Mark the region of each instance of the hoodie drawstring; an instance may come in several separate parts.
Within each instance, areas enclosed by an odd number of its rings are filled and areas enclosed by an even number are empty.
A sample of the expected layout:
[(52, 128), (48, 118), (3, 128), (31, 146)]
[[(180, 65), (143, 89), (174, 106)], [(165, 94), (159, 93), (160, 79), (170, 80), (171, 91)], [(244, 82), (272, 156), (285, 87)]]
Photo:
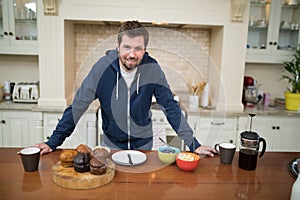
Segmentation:
[[(116, 88), (116, 100), (118, 100), (119, 94), (119, 72), (117, 72)], [(136, 90), (138, 96), (139, 93), (139, 88), (140, 76), (140, 72), (137, 76), (137, 85), (136, 88), (137, 86)]]
[(119, 83), (118, 85), (119, 81), (119, 72), (117, 72), (117, 76), (116, 85), (116, 100), (118, 100), (119, 94), (119, 85), (118, 87)]
[(140, 78), (140, 74), (139, 72), (137, 79), (137, 90), (136, 88), (137, 92), (137, 96), (139, 93), (139, 84)]

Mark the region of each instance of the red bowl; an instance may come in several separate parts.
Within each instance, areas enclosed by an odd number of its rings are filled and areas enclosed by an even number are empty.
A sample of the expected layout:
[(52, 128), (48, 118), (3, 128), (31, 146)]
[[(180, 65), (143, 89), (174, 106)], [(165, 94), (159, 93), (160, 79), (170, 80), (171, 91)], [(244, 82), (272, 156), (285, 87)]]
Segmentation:
[(179, 168), (185, 171), (193, 171), (198, 167), (200, 159), (199, 155), (193, 153), (187, 152), (180, 152), (176, 157), (176, 163), (178, 167)]

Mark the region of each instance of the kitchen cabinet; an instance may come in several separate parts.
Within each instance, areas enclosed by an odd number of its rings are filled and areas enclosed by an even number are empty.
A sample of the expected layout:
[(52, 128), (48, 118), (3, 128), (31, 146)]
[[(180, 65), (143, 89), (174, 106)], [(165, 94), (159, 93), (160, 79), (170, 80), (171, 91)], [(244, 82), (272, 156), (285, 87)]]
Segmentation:
[(237, 117), (221, 116), (216, 116), (212, 115), (210, 116), (190, 115), (192, 116), (188, 116), (190, 126), (194, 129), (194, 132), (195, 136), (201, 144), (203, 144), (213, 146), (218, 143), (225, 142), (236, 143), (236, 139), (237, 123), (238, 120)]
[[(152, 114), (152, 118), (153, 136), (153, 149), (157, 149), (158, 147), (165, 146), (159, 139), (160, 136), (164, 141), (167, 141), (169, 145), (177, 147), (183, 151), (185, 148), (184, 141), (178, 136), (169, 123), (163, 111), (159, 109), (153, 109), (151, 110)], [(185, 116), (185, 114), (183, 111), (183, 115)]]
[(251, 0), (249, 14), (248, 38), (247, 41), (247, 51), (246, 62), (263, 63), (282, 63), (283, 61), (291, 58), (294, 50), (300, 42), (299, 26), (300, 24), (300, 4), (294, 5), (285, 4), (283, 0), (271, 0), (265, 1)]
[[(59, 147), (57, 148), (76, 148), (80, 143), (86, 144), (91, 147), (92, 147), (96, 146), (97, 142), (96, 141), (96, 114), (92, 112), (90, 113), (87, 112), (82, 116), (73, 132), (70, 137), (66, 138), (66, 139), (63, 144)], [(56, 127), (61, 118), (63, 113), (59, 112), (46, 112), (42, 115), (44, 115), (44, 141), (47, 141), (50, 137), (53, 131)]]
[[(300, 140), (299, 127), (299, 123), (300, 117), (284, 116), (254, 116), (252, 124), (252, 130), (256, 132), (267, 141), (267, 147), (266, 151), (291, 151), (300, 152), (300, 145), (299, 147)], [(240, 133), (245, 130), (250, 130), (250, 117), (239, 117), (239, 123), (238, 138), (240, 138), (239, 132)]]
[(1, 139), (0, 139), (2, 147), (22, 147), (29, 146), (42, 141), (43, 140), (42, 123), (42, 116), (41, 112), (17, 111), (0, 111), (1, 121)]
[(37, 38), (38, 34), (37, 29), (37, 0), (0, 0), (0, 54), (11, 54), (34, 55), (38, 55), (38, 43)]

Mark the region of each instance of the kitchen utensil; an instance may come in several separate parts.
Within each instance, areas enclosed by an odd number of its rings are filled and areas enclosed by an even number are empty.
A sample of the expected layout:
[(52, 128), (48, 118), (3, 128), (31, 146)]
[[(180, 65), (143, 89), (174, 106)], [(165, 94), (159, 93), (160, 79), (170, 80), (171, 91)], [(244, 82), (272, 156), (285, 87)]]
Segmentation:
[(260, 94), (259, 93), (259, 87), (262, 86), (258, 84), (254, 86), (244, 86), (243, 90), (243, 94), (242, 103), (243, 103), (245, 107), (254, 107), (256, 105), (262, 100), (263, 96)]
[(134, 150), (121, 150), (123, 151), (114, 152), (116, 153), (112, 154), (112, 160), (116, 163), (120, 165), (131, 166), (131, 165), (128, 160), (128, 154), (130, 154), (132, 162), (135, 166), (144, 163), (147, 159), (147, 155), (142, 152)]
[(34, 82), (30, 83), (26, 82), (21, 82), (16, 84), (15, 83), (14, 89), (12, 94), (14, 103), (15, 102), (30, 102), (35, 103), (38, 101), (39, 97), (39, 82)]
[(244, 86), (254, 86), (254, 78), (253, 78), (249, 76), (244, 76)]
[(236, 149), (236, 145), (231, 143), (224, 142), (224, 143), (217, 144), (215, 145), (215, 149), (220, 155), (220, 159), (221, 163), (226, 164), (231, 164), (234, 157), (234, 156)]
[[(300, 172), (298, 169), (298, 161), (300, 161), (300, 158), (296, 158), (289, 162), (288, 167), (289, 170), (292, 175), (296, 178), (298, 177), (298, 175)], [(300, 169), (300, 166), (299, 167)]]
[(250, 126), (250, 130), (248, 131), (244, 131), (240, 134), (241, 138), (241, 144), (239, 153), (239, 157), (238, 164), (240, 168), (247, 170), (254, 170), (256, 169), (258, 153), (261, 142), (263, 145), (262, 150), (259, 156), (260, 158), (264, 155), (266, 148), (266, 143), (265, 139), (259, 136), (256, 132), (252, 131), (252, 118), (256, 115), (250, 113), (249, 116), (251, 117)]
[(158, 149), (158, 156), (161, 162), (165, 163), (166, 164), (171, 164), (175, 162), (176, 158), (176, 155), (181, 151), (178, 148), (169, 146), (163, 146)]
[(167, 146), (170, 146), (160, 137), (159, 136), (159, 140), (164, 144)]
[(89, 172), (81, 173), (75, 172), (73, 167), (62, 167), (60, 161), (58, 161), (54, 166), (53, 164), (51, 172), (53, 182), (58, 185), (64, 188), (71, 189), (91, 189), (99, 187), (109, 183), (114, 179), (115, 175), (115, 168), (116, 168), (115, 164), (112, 160), (108, 159), (107, 158), (105, 163), (107, 168), (106, 173), (101, 175), (94, 175)]
[(7, 100), (11, 100), (11, 92), (10, 81), (5, 81), (4, 84), (4, 99)]
[(181, 170), (188, 171), (193, 171), (198, 167), (200, 159), (200, 156), (194, 153), (188, 152), (180, 152), (176, 157), (176, 161), (177, 167), (181, 169)]
[(129, 160), (129, 164), (133, 167), (134, 167), (134, 165), (132, 161), (131, 156), (130, 154), (127, 154)]
[[(294, 200), (299, 200), (300, 198), (300, 176), (297, 176), (296, 180), (293, 184), (291, 194), (291, 198), (289, 199)], [(298, 172), (300, 168), (300, 166), (299, 168), (300, 164), (300, 159), (297, 159)]]
[(34, 147), (28, 147), (23, 149), (19, 152), (19, 156), (20, 154), (24, 169), (26, 172), (30, 172), (38, 170), (39, 161), (40, 157), (40, 148)]

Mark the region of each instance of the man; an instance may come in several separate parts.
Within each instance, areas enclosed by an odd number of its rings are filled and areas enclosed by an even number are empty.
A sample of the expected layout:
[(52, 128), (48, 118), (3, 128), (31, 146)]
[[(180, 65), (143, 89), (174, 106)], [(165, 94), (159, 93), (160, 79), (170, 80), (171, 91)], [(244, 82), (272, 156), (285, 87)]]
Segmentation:
[(193, 137), (193, 132), (186, 120), (183, 116), (180, 108), (174, 99), (164, 74), (157, 61), (148, 55), (146, 48), (148, 44), (149, 36), (148, 32), (138, 21), (128, 21), (121, 24), (118, 35), (118, 44), (116, 50), (108, 51), (105, 56), (101, 58), (96, 62), (76, 93), (72, 104), (65, 111), (62, 118), (48, 141), (44, 143), (36, 144), (37, 147), (41, 148), (41, 155), (56, 150), (56, 147), (61, 145), (66, 138), (71, 135), (77, 123), (92, 101), (98, 98), (100, 102), (101, 108), (103, 136), (103, 146), (107, 146), (113, 149), (122, 149), (151, 150), (153, 143), (153, 136), (150, 107), (153, 95), (166, 114), (168, 120), (172, 127), (189, 148), (192, 152), (213, 156), (216, 152), (212, 147), (208, 146), (200, 145), (196, 138)]

